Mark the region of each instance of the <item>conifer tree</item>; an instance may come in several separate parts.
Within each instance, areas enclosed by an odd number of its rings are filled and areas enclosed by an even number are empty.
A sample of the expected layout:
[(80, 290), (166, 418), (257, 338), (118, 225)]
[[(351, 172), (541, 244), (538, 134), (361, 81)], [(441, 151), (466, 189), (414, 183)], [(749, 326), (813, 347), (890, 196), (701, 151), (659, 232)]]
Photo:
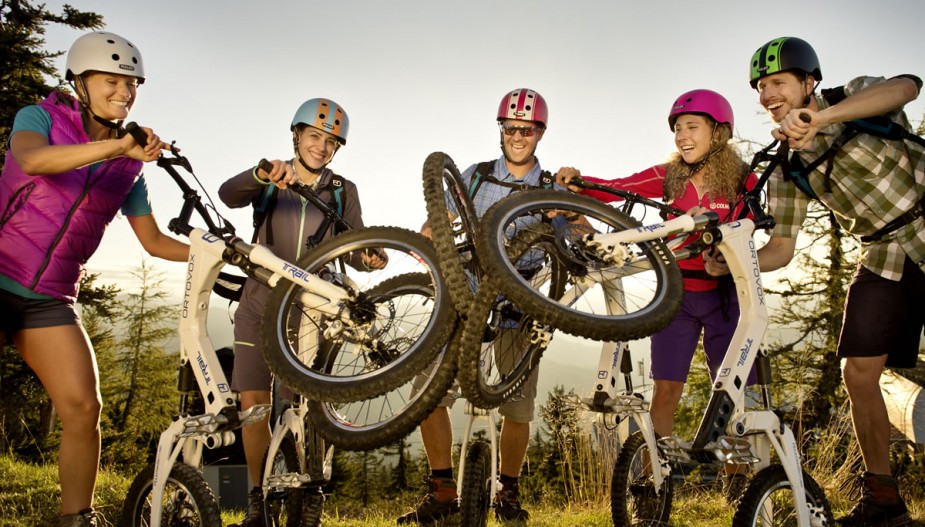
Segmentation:
[(50, 24), (59, 24), (82, 30), (92, 30), (103, 28), (103, 17), (95, 13), (78, 11), (66, 3), (62, 8), (62, 13), (58, 14), (45, 10), (45, 4), (38, 4), (25, 0), (0, 0), (0, 167), (5, 154), (15, 113), (22, 107), (37, 103), (54, 89), (60, 89), (63, 85), (62, 77), (51, 62), (66, 52), (45, 50), (45, 27)]

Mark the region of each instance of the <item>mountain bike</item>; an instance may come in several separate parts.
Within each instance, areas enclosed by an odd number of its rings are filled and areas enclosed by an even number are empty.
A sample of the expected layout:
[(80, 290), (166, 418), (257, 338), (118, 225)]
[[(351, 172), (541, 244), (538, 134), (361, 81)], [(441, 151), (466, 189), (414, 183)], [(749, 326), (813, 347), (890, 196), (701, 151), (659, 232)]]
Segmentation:
[[(728, 263), (739, 299), (740, 322), (714, 381), (712, 396), (694, 440), (690, 444), (675, 438), (657, 438), (648, 415), (636, 394), (600, 395), (596, 405), (634, 417), (641, 430), (627, 440), (615, 465), (612, 493), (613, 518), (616, 525), (653, 525), (666, 521), (670, 512), (670, 460), (751, 465), (755, 473), (737, 507), (733, 525), (797, 525), (801, 527), (832, 524), (830, 507), (820, 486), (803, 470), (794, 434), (773, 409), (767, 383), (762, 386), (763, 409), (744, 409), (746, 381), (760, 355), (768, 320), (753, 232), (773, 227), (775, 221), (762, 210), (760, 191), (787, 151), (783, 147), (770, 154), (776, 142), (754, 155), (752, 171), (761, 163), (768, 163), (754, 190), (742, 193), (743, 213), (733, 221), (721, 224), (718, 214), (686, 215), (644, 225), (628, 215), (585, 196), (540, 190), (514, 194), (498, 202), (484, 217), (476, 247), (487, 277), (505, 295), (540, 322), (580, 336), (617, 343), (645, 337), (664, 327), (676, 314), (683, 289), (675, 255), (665, 242), (671, 237), (699, 234), (701, 244), (717, 247)], [(545, 239), (546, 258), (559, 261), (568, 274), (566, 291), (557, 298), (522, 276), (509, 254), (509, 247), (525, 234), (522, 229), (512, 238), (510, 228), (528, 221), (538, 226), (532, 230)], [(617, 346), (611, 364), (619, 365), (626, 346)], [(772, 449), (778, 461), (772, 464)]]
[[(179, 315), (181, 403), (178, 414), (159, 439), (155, 461), (134, 479), (123, 508), (122, 525), (221, 525), (219, 512), (212, 493), (199, 471), (204, 448), (216, 448), (234, 443), (234, 429), (265, 419), (271, 408), (261, 404), (241, 413), (208, 334), (206, 322), (211, 293), (219, 281), (221, 269), (229, 263), (268, 286), (277, 288), (267, 308), (281, 324), (265, 332), (264, 356), (276, 376), (296, 392), (309, 397), (342, 400), (369, 398), (399, 386), (434, 358), (446, 338), (451, 307), (436, 265), (436, 257), (429, 242), (418, 234), (396, 227), (374, 227), (343, 232), (313, 246), (296, 265), (279, 258), (264, 246), (248, 244), (235, 235), (234, 228), (220, 216), (213, 220), (208, 207), (176, 168), (181, 167), (195, 179), (191, 165), (174, 147), (169, 155), (162, 156), (156, 163), (170, 175), (184, 195), (180, 215), (169, 222), (170, 231), (189, 238), (190, 250)], [(370, 298), (369, 290), (407, 273), (429, 277), (431, 295), (426, 305), (396, 315), (395, 298), (379, 293)], [(291, 187), (325, 213), (324, 229), (343, 220), (310, 187), (298, 185)], [(375, 252), (389, 262), (384, 269), (371, 269), (362, 265), (362, 253)], [(187, 401), (193, 384), (201, 395), (205, 411), (191, 415)], [(326, 369), (311, 368), (322, 344), (331, 348)], [(195, 228), (189, 223), (195, 210), (208, 229)], [(309, 338), (289, 338), (302, 332), (311, 333)]]

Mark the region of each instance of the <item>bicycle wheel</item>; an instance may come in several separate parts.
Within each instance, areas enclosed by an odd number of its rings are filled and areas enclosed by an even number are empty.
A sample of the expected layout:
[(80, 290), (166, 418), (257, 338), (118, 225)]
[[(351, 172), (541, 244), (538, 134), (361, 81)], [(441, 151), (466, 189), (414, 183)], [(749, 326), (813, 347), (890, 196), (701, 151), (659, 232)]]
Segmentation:
[(322, 487), (330, 480), (331, 470), (331, 461), (333, 454), (332, 447), (326, 446), (324, 440), (317, 432), (309, 421), (304, 431), (306, 462), (306, 468), (310, 479), (304, 490), (302, 505), (302, 527), (320, 527), (322, 523), (323, 506), (325, 499)]
[[(355, 451), (370, 450), (391, 444), (412, 432), (419, 424), (438, 404), (452, 384), (456, 373), (456, 351), (458, 344), (447, 343), (440, 351), (433, 363), (425, 369), (425, 373), (398, 387), (375, 398), (347, 403), (335, 403), (324, 401), (307, 401), (309, 419), (324, 439), (339, 448)], [(409, 273), (383, 282), (371, 296), (419, 295), (422, 299), (433, 294), (432, 285), (426, 275)], [(340, 354), (334, 350), (326, 349), (320, 356), (315, 368), (325, 371), (333, 367), (333, 362)], [(451, 342), (457, 339), (458, 331), (454, 330)]]
[(460, 527), (485, 527), (488, 521), (491, 499), (491, 449), (484, 441), (474, 441), (469, 443), (462, 483), (462, 492), (459, 498), (460, 502)]
[[(193, 467), (182, 463), (174, 463), (166, 482), (165, 490), (161, 504), (161, 526), (178, 527), (222, 527), (219, 507), (211, 490), (199, 471)], [(138, 474), (131, 484), (124, 502), (119, 525), (123, 527), (150, 527), (152, 509), (151, 494), (153, 488), (154, 466), (150, 464)]]
[(533, 320), (517, 311), (516, 307), (508, 302), (498, 299), (498, 292), (483, 285), (471, 307), (469, 317), (463, 327), (459, 353), (458, 378), (463, 397), (477, 407), (487, 409), (495, 408), (517, 396), (523, 384), (536, 369), (547, 343), (541, 341), (533, 342)]
[[(774, 464), (763, 469), (755, 475), (741, 498), (732, 522), (733, 527), (757, 526), (774, 527), (788, 526), (795, 527), (799, 524), (795, 508), (793, 490), (782, 465)], [(804, 489), (811, 519), (816, 518), (818, 525), (835, 525), (829, 504), (823, 490), (807, 472), (803, 471)]]
[[(616, 263), (605, 261), (585, 236), (591, 234), (621, 232), (641, 226), (635, 219), (607, 205), (587, 197), (559, 191), (535, 190), (514, 193), (495, 204), (484, 216), (477, 247), (486, 276), (513, 302), (540, 322), (572, 334), (597, 340), (623, 341), (647, 337), (665, 327), (679, 310), (682, 296), (682, 277), (677, 262), (661, 240), (628, 244), (626, 258)], [(552, 297), (545, 291), (537, 289), (521, 271), (538, 258), (557, 260), (568, 272), (569, 286), (561, 298)], [(515, 233), (541, 228), (554, 227), (554, 241), (517, 259), (510, 258), (507, 249)]]
[(611, 484), (611, 503), (612, 519), (615, 527), (667, 525), (671, 510), (673, 488), (670, 475), (664, 478), (660, 489), (656, 491), (651, 475), (649, 452), (642, 433), (637, 431), (630, 435), (622, 446), (614, 466)]
[(432, 364), (426, 368), (421, 378), (416, 377), (404, 384), (377, 397), (350, 403), (337, 403), (308, 401), (309, 418), (325, 440), (338, 448), (351, 451), (365, 451), (387, 446), (412, 433), (440, 402), (452, 385), (456, 374), (456, 345), (446, 344)]
[[(481, 271), (474, 246), (476, 233), (478, 228), (478, 219), (467, 189), (456, 166), (449, 156), (439, 151), (429, 155), (425, 162), (423, 172), (423, 185), (425, 202), (432, 239), (451, 297), (458, 312), (462, 314), (468, 313), (469, 306), (474, 299), (474, 292), (470, 280), (480, 281)], [(451, 221), (448, 215), (448, 200), (456, 213), (456, 218)]]
[[(264, 522), (267, 527), (297, 527), (301, 526), (302, 492), (300, 488), (283, 484), (286, 480), (297, 477), (302, 472), (294, 438), (291, 432), (287, 432), (274, 457), (270, 479), (264, 482), (265, 499)], [(263, 466), (267, 467), (269, 451), (264, 454)]]
[[(299, 261), (298, 267), (311, 275), (328, 280), (353, 294), (352, 298), (339, 305), (334, 316), (315, 308), (332, 306), (310, 304), (318, 297), (295, 281), (283, 280), (272, 291), (262, 325), (263, 354), (271, 370), (292, 390), (310, 399), (332, 402), (350, 402), (378, 396), (403, 384), (420, 371), (436, 357), (452, 329), (453, 310), (442, 279), (439, 275), (434, 251), (428, 240), (417, 233), (394, 227), (372, 227), (339, 234), (318, 245)], [(392, 296), (375, 293), (385, 281), (406, 274), (426, 276), (429, 283), (429, 295), (401, 294)], [(383, 251), (388, 257), (388, 265), (380, 270), (357, 269), (344, 263), (356, 264), (360, 253), (367, 250)], [(324, 371), (312, 367), (322, 344), (338, 352)]]

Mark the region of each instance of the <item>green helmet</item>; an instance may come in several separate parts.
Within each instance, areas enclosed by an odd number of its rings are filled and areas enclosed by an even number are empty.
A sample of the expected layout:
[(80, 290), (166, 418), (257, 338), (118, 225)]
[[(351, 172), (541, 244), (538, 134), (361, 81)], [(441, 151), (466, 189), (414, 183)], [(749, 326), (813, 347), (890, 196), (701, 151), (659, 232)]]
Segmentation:
[(822, 81), (821, 70), (817, 56), (812, 47), (804, 40), (793, 37), (780, 37), (769, 42), (758, 49), (753, 55), (750, 66), (750, 83), (752, 88), (756, 89), (758, 81), (764, 77), (785, 71), (795, 70), (813, 76), (816, 81)]

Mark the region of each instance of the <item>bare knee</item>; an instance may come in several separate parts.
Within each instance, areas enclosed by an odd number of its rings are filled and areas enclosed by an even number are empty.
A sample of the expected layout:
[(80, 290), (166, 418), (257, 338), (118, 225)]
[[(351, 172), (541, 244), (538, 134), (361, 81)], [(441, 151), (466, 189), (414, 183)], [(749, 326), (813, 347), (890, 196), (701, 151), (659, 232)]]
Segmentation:
[(66, 430), (74, 428), (87, 429), (96, 429), (99, 427), (102, 404), (98, 396), (95, 396), (61, 402), (54, 402), (55, 410), (59, 415), (63, 428)]

